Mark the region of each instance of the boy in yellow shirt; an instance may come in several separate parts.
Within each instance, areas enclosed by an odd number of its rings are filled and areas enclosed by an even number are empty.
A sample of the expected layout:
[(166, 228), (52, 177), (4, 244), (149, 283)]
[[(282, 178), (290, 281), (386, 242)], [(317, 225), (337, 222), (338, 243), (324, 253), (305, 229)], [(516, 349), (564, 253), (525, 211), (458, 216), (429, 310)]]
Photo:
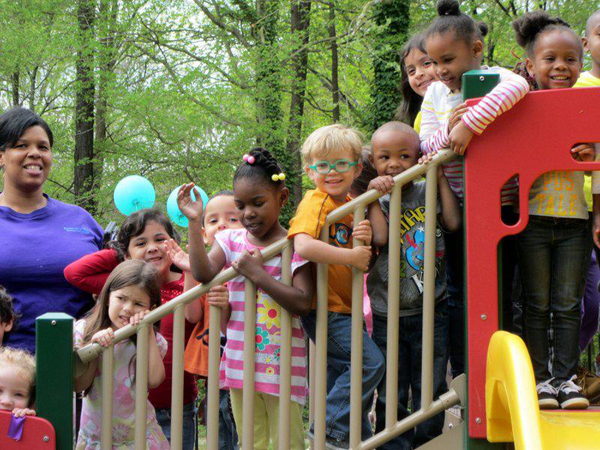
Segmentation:
[[(312, 262), (328, 264), (328, 310), (327, 375), (326, 438), (328, 444), (341, 448), (349, 448), (351, 322), (351, 291), (352, 277), (351, 266), (366, 272), (371, 256), (370, 247), (372, 232), (369, 220), (362, 221), (353, 231), (353, 218), (352, 214), (329, 226), (330, 243), (321, 242), (319, 238), (327, 216), (330, 212), (351, 200), (348, 195), (351, 186), (362, 170), (362, 140), (357, 132), (341, 125), (331, 125), (317, 129), (307, 139), (302, 148), (302, 157), (305, 170), (316, 186), (315, 190), (308, 191), (299, 205), (295, 216), (290, 223), (288, 238), (294, 239), (295, 251), (303, 258)], [(373, 434), (367, 415), (372, 404), (373, 394), (385, 371), (385, 362), (383, 354), (365, 331), (363, 332), (363, 343), (362, 440), (367, 439)], [(302, 324), (310, 339), (315, 341), (316, 333), (316, 298), (308, 316), (302, 318)], [(365, 245), (352, 248), (351, 237), (364, 241)]]

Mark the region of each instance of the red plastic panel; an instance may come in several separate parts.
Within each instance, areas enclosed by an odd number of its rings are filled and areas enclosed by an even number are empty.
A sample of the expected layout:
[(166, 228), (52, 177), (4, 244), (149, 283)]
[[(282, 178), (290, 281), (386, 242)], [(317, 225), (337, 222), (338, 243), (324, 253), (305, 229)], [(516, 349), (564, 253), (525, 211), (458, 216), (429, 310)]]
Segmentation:
[(56, 446), (56, 438), (53, 426), (46, 420), (42, 418), (32, 416), (28, 416), (25, 421), (21, 440), (16, 441), (8, 436), (8, 432), (11, 419), (11, 413), (7, 411), (0, 411), (0, 449), (5, 450), (55, 450)]
[[(577, 142), (600, 142), (600, 88), (575, 89), (543, 91), (530, 93), (512, 109), (492, 123), (481, 137), (475, 137), (469, 146), (465, 159), (465, 185), (466, 249), (468, 312), (469, 434), (475, 438), (486, 438), (485, 403), (485, 373), (486, 356), (490, 338), (498, 328), (497, 245), (504, 236), (520, 233), (528, 223), (528, 192), (534, 181), (543, 173), (554, 170), (600, 170), (600, 162), (586, 163), (578, 162), (571, 157), (570, 148)], [(519, 195), (520, 211), (520, 221), (513, 226), (504, 226), (500, 216), (500, 191), (503, 184), (513, 175), (520, 175)], [(477, 99), (468, 103), (475, 104)]]

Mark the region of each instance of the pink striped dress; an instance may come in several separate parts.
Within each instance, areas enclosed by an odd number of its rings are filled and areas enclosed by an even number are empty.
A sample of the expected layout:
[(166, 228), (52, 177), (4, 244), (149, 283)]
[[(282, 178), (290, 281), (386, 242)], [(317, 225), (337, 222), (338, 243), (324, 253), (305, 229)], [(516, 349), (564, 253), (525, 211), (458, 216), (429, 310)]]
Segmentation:
[[(261, 290), (257, 288), (255, 340), (255, 391), (277, 396), (279, 395), (280, 354), (280, 345), (281, 331), (280, 326), (281, 306)], [(239, 276), (228, 282), (229, 298), (232, 311), (227, 327), (227, 341), (220, 367), (220, 388), (243, 389), (243, 368), (245, 290), (245, 277)], [(292, 366), (291, 399), (301, 405), (305, 403), (307, 392), (307, 366), (304, 336), (298, 316), (292, 316)], [(246, 229), (229, 229), (216, 234), (216, 241), (226, 256), (226, 268), (230, 267), (231, 263), (239, 258), (244, 250), (262, 249), (251, 244), (248, 240), (248, 233)], [(281, 280), (281, 255), (263, 263), (264, 269), (277, 280)], [(307, 262), (294, 253), (292, 259), (292, 274)]]
[[(520, 76), (503, 68), (497, 67), (488, 68), (484, 66), (480, 69), (494, 73), (498, 73), (500, 77), (500, 83), (476, 105), (470, 108), (463, 116), (461, 121), (475, 134), (480, 135), (497, 117), (511, 108), (529, 92), (529, 86), (526, 80)], [(421, 148), (422, 152), (426, 154), (449, 147), (449, 136), (448, 121), (453, 111), (462, 101), (461, 92), (453, 93), (442, 82), (438, 81), (431, 84), (428, 89), (424, 98), (421, 111), (422, 115), (420, 132)], [(463, 159), (459, 158), (444, 165), (443, 169), (452, 190), (460, 200), (463, 196)], [(512, 178), (502, 187), (502, 204), (511, 204), (515, 203), (518, 187), (517, 178)]]

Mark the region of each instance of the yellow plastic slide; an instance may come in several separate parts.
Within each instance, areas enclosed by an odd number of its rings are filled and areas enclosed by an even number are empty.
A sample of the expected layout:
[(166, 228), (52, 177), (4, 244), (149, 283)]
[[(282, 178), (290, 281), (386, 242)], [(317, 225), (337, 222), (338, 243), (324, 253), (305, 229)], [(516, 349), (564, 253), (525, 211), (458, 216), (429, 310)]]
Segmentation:
[(514, 442), (516, 450), (573, 450), (600, 449), (600, 410), (591, 409), (584, 411), (550, 410), (540, 411), (537, 401), (536, 386), (532, 367), (528, 352), (524, 343), (518, 336), (500, 330), (492, 336), (488, 350), (486, 376), (486, 395), (487, 437), (490, 442)]

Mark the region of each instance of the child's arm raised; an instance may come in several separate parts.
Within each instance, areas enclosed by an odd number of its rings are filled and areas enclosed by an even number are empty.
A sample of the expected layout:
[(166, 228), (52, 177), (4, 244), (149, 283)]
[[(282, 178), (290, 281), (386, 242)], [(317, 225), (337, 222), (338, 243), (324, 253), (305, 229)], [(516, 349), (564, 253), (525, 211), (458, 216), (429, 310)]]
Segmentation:
[(101, 291), (108, 277), (112, 271), (119, 263), (116, 251), (111, 249), (105, 249), (84, 256), (68, 265), (64, 270), (64, 274), (65, 278), (69, 283), (85, 292), (98, 295)]
[(294, 272), (292, 286), (288, 286), (276, 280), (264, 270), (262, 254), (257, 250), (245, 250), (237, 261), (232, 261), (232, 266), (241, 274), (253, 282), (284, 308), (291, 313), (303, 316), (309, 313), (312, 302), (313, 294), (312, 272), (310, 264), (305, 264)]
[(226, 260), (222, 249), (217, 245), (213, 246), (210, 252), (207, 255), (202, 229), (202, 225), (203, 205), (199, 193), (195, 191), (196, 201), (192, 201), (191, 194), (194, 184), (190, 183), (181, 187), (178, 193), (177, 199), (179, 208), (184, 215), (188, 218), (189, 224), (189, 253), (191, 272), (195, 279), (202, 283), (209, 282), (221, 271), (225, 264)]

